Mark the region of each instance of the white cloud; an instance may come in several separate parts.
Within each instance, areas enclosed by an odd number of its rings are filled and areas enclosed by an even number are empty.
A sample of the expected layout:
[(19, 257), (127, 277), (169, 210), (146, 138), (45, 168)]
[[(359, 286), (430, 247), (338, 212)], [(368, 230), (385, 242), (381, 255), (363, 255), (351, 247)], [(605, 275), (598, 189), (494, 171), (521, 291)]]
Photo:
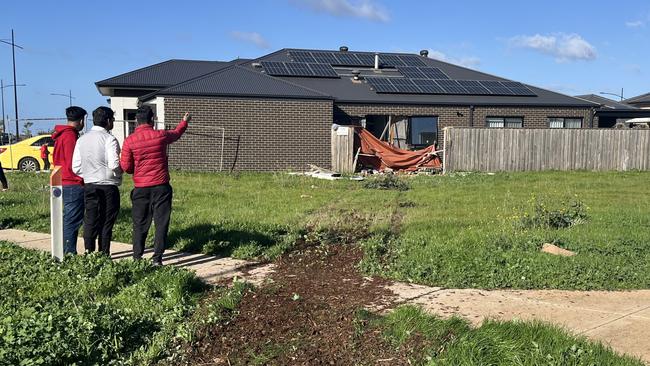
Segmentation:
[(510, 46), (518, 48), (526, 48), (550, 55), (555, 57), (556, 61), (560, 62), (564, 62), (582, 60), (594, 60), (597, 56), (596, 48), (584, 39), (579, 34), (571, 34), (557, 33), (559, 34), (545, 35), (536, 34), (531, 36), (523, 35), (512, 37), (509, 41)]
[(429, 57), (435, 59), (453, 64), (470, 68), (477, 68), (480, 64), (481, 61), (480, 58), (472, 56), (457, 57), (449, 56), (441, 51), (435, 50), (429, 50)]
[(645, 26), (646, 23), (644, 21), (640, 20), (635, 20), (637, 21), (628, 21), (624, 24), (628, 27), (631, 28), (637, 28)]
[(292, 0), (291, 2), (298, 6), (306, 8), (319, 13), (325, 13), (339, 17), (354, 17), (367, 19), (373, 21), (377, 21), (386, 22), (390, 20), (388, 13), (382, 6), (377, 4), (372, 0)]
[(230, 33), (232, 38), (239, 41), (251, 43), (255, 45), (260, 48), (266, 49), (271, 48), (269, 44), (262, 35), (256, 32), (248, 32), (234, 31)]

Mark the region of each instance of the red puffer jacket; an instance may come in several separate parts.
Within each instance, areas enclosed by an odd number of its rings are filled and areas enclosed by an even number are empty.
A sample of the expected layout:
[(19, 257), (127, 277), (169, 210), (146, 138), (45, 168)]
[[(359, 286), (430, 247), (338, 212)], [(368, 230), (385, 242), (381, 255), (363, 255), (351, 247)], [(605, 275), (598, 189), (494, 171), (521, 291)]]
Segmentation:
[(127, 137), (123, 144), (120, 162), (122, 170), (133, 175), (134, 186), (140, 188), (154, 186), (168, 183), (170, 179), (168, 168), (168, 159), (166, 151), (167, 146), (180, 138), (187, 128), (188, 124), (183, 119), (174, 130), (154, 130), (151, 125), (145, 124), (138, 126), (132, 134)]

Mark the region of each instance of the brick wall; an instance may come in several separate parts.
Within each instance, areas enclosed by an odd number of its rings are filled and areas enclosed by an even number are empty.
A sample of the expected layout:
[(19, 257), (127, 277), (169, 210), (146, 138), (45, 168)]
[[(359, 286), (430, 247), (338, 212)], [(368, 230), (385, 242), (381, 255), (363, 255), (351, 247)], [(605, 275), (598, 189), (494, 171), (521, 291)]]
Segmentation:
[(215, 171), (219, 169), (221, 150), (221, 131), (210, 129), (210, 127), (225, 127), (224, 162), (224, 170), (229, 171), (232, 167), (236, 171), (274, 171), (291, 169), (304, 170), (310, 163), (329, 168), (331, 164), (331, 146), (332, 101), (324, 100), (299, 100), (232, 98), (207, 98), (165, 97), (166, 128), (173, 128), (187, 110), (193, 114), (193, 119), (185, 136), (170, 146), (169, 154), (171, 168), (196, 171)]
[[(572, 108), (510, 107), (474, 107), (473, 121), (469, 121), (471, 114), (469, 106), (442, 106), (408, 105), (358, 104), (336, 104), (334, 111), (334, 121), (344, 122), (351, 117), (361, 117), (374, 114), (379, 115), (438, 116), (439, 138), (439, 146), (442, 142), (443, 135), (442, 130), (446, 127), (486, 127), (486, 117), (523, 117), (524, 128), (548, 128), (548, 117), (578, 117), (583, 118), (583, 128), (591, 128), (591, 108)], [(597, 117), (593, 123), (593, 127), (597, 127)]]

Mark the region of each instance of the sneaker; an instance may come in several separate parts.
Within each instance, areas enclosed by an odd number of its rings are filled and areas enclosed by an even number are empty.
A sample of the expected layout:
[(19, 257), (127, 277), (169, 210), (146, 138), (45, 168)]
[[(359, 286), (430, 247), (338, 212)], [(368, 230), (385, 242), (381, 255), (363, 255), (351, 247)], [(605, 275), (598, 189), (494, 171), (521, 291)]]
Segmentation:
[(154, 267), (158, 267), (163, 266), (163, 263), (160, 261), (153, 261), (152, 264)]

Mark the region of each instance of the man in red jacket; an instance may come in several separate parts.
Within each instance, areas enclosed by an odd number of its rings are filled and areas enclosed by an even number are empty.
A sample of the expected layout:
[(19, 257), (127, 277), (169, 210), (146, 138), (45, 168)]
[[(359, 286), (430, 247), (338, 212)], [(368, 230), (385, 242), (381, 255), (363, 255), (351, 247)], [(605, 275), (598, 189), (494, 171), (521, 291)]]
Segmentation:
[(85, 118), (87, 113), (82, 107), (72, 106), (66, 109), (67, 125), (56, 125), (52, 137), (55, 141), (53, 155), (53, 164), (56, 166), (61, 166), (63, 191), (63, 228), (64, 254), (77, 254), (77, 236), (84, 217), (84, 196), (83, 179), (72, 172), (72, 166), (73, 155), (79, 133), (83, 129)]
[(133, 174), (134, 188), (131, 193), (133, 226), (133, 259), (141, 259), (143, 254), (147, 235), (153, 218), (155, 226), (154, 249), (154, 254), (152, 258), (154, 265), (162, 265), (162, 258), (167, 240), (172, 204), (172, 188), (169, 183), (170, 179), (168, 167), (167, 146), (180, 138), (187, 128), (191, 115), (187, 112), (174, 130), (153, 130), (154, 114), (150, 106), (144, 105), (137, 110), (136, 119), (138, 125), (133, 133), (127, 137), (123, 144), (120, 163), (122, 169), (125, 173)]

